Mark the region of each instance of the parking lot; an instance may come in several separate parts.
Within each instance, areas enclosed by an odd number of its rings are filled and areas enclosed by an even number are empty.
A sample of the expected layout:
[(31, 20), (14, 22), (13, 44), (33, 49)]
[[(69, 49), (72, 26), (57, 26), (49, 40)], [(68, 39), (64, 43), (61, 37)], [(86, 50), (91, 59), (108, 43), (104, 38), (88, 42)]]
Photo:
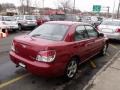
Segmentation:
[(11, 61), (9, 57), (9, 53), (12, 40), (14, 37), (23, 34), (30, 32), (28, 31), (21, 31), (23, 32), (10, 33), (8, 37), (0, 40), (0, 90), (25, 90), (23, 89), (30, 90), (65, 90), (82, 90), (92, 77), (108, 62), (119, 50), (120, 46), (120, 42), (116, 41), (110, 41), (110, 43), (106, 56), (97, 56), (91, 59), (91, 61), (92, 61), (96, 64), (96, 68), (91, 66), (90, 62), (85, 63), (80, 66), (79, 69), (79, 70), (76, 76), (73, 80), (69, 81), (65, 81), (64, 79), (60, 77), (54, 78), (46, 78), (34, 75), (33, 75), (30, 73), (29, 73), (24, 69), (20, 67), (16, 68), (14, 64)]

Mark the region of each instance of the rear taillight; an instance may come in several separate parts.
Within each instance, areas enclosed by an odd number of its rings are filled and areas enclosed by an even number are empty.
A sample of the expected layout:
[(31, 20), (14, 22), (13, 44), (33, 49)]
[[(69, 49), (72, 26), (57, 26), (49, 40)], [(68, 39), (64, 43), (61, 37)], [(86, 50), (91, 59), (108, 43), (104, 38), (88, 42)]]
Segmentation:
[(37, 61), (48, 62), (53, 62), (55, 59), (56, 55), (56, 51), (54, 50), (48, 50), (46, 51), (40, 51), (37, 56), (36, 59)]
[(96, 26), (96, 30), (99, 31), (100, 31), (100, 30), (99, 26)]
[(119, 28), (115, 31), (118, 32), (120, 33), (120, 28)]
[(14, 42), (12, 42), (11, 49), (13, 51), (15, 51), (15, 47)]

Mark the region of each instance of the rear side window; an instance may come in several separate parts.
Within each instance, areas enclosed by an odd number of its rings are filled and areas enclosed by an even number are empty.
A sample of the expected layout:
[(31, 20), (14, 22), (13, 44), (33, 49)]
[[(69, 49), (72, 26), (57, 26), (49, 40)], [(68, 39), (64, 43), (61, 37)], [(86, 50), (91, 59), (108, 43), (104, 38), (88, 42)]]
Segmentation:
[(19, 15), (18, 20), (23, 20), (24, 18), (24, 16), (20, 16)]
[(97, 37), (98, 35), (97, 31), (91, 26), (85, 26), (86, 29), (88, 33), (89, 37)]
[(31, 15), (32, 16), (26, 16), (25, 19), (28, 20), (36, 20), (36, 17)]
[(79, 26), (76, 28), (75, 35), (75, 40), (77, 41), (82, 40), (88, 38), (88, 36), (87, 31), (86, 31), (84, 26)]

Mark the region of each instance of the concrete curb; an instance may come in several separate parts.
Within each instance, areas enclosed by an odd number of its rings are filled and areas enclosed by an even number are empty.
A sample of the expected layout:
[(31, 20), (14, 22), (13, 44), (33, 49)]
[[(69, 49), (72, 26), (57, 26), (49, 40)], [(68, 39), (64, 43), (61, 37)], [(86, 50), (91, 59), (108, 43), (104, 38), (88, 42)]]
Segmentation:
[(101, 71), (98, 71), (88, 83), (83, 89), (83, 90), (87, 90), (92, 86), (94, 81), (97, 77), (99, 75), (104, 71), (108, 68), (106, 67), (108, 67), (114, 62), (118, 59), (115, 59), (119, 57), (118, 55), (120, 54), (120, 50), (111, 58), (113, 59), (109, 59), (111, 60), (105, 64), (100, 70)]

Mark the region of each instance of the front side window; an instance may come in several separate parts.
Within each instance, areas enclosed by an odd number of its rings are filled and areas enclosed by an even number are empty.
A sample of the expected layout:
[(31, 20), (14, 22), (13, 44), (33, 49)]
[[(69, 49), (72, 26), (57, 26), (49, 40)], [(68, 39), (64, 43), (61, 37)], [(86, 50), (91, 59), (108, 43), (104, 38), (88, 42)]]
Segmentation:
[(23, 20), (24, 18), (24, 16), (20, 16), (19, 15), (18, 20)]
[(88, 38), (88, 36), (87, 31), (86, 31), (84, 26), (79, 26), (76, 28), (75, 37), (76, 42), (77, 41), (82, 40)]
[(44, 24), (40, 26), (30, 33), (29, 35), (33, 37), (39, 37), (45, 39), (51, 40), (55, 40), (58, 41), (63, 40), (63, 39), (65, 35), (68, 30), (69, 26), (68, 25), (58, 24), (51, 24), (45, 23), (47, 24)]
[(97, 31), (95, 31), (95, 29), (91, 26), (85, 26), (86, 29), (88, 33), (89, 37), (97, 37), (98, 35)]

